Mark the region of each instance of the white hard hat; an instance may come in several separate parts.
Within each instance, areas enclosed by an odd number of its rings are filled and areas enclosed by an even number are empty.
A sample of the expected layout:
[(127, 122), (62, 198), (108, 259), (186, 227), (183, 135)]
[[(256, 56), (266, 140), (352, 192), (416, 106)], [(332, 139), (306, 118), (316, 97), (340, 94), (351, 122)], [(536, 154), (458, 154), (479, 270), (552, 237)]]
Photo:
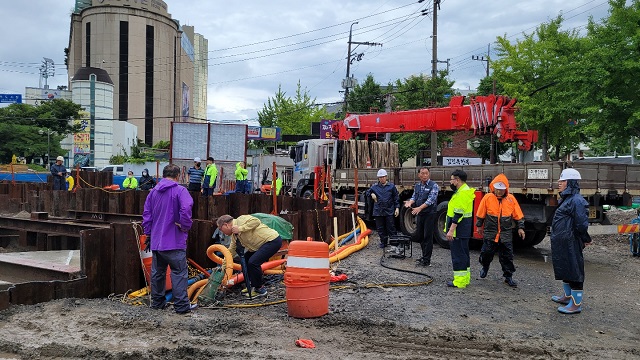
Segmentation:
[(377, 177), (382, 177), (387, 176), (387, 174), (386, 170), (382, 169), (379, 169), (377, 173)]
[(564, 169), (561, 174), (559, 179), (560, 181), (573, 179), (575, 180), (579, 180), (581, 179), (581, 175), (580, 174), (577, 170), (570, 168), (566, 169)]
[(201, 162), (201, 158), (199, 157), (195, 157), (194, 160), (194, 162)]
[(56, 161), (64, 161), (64, 157), (62, 156), (57, 156)]
[(493, 185), (495, 189), (500, 190), (506, 190), (506, 184), (503, 182), (497, 182)]

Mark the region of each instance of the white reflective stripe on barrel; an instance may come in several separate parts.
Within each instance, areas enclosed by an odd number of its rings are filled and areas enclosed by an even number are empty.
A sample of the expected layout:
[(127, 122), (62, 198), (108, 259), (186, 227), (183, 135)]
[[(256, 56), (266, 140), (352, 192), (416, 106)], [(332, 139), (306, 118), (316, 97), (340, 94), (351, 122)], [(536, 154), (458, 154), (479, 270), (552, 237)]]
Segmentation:
[(312, 258), (292, 256), (287, 256), (287, 266), (290, 267), (304, 268), (315, 269), (329, 269), (329, 258)]

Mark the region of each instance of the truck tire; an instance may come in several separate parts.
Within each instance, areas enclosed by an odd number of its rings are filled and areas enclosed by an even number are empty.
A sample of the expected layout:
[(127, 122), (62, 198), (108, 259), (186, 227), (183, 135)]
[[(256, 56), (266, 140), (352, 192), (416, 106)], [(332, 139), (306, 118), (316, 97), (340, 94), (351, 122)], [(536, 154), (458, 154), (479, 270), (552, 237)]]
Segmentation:
[[(521, 241), (514, 242), (514, 244), (519, 244), (518, 248), (519, 247), (532, 247), (538, 244), (543, 241), (547, 234), (546, 229), (539, 230), (533, 229), (529, 230), (525, 228), (525, 239)], [(514, 233), (514, 240), (516, 237), (518, 233)]]
[(445, 234), (444, 229), (446, 222), (446, 216), (448, 201), (444, 201), (439, 203), (437, 207), (437, 214), (436, 227), (434, 235), (436, 241), (442, 248), (449, 249), (450, 247), (449, 241), (447, 239)]
[(312, 190), (311, 189), (307, 189), (302, 192), (302, 198), (307, 199), (313, 199), (314, 195)]

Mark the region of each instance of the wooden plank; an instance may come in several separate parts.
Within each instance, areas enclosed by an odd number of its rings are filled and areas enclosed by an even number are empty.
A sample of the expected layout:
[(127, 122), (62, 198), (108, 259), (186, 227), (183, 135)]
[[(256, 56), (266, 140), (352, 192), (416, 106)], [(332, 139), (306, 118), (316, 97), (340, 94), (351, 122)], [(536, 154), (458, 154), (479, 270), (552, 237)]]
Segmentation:
[(32, 282), (27, 282), (13, 285), (13, 287), (9, 289), (11, 303), (15, 305), (31, 305), (52, 300), (55, 296), (55, 283), (52, 281), (36, 281)]
[(256, 195), (246, 196), (242, 196), (245, 194), (236, 193), (232, 193), (227, 196), (230, 205), (228, 210), (230, 215), (236, 218), (241, 215), (251, 214), (252, 208), (252, 204), (260, 200), (254, 196)]
[(211, 221), (195, 219), (189, 233), (187, 249), (187, 256), (203, 267), (214, 267), (214, 262), (209, 259), (206, 254), (206, 251), (211, 244), (212, 246), (212, 241), (211, 237), (214, 231), (215, 226)]
[(137, 200), (136, 191), (132, 190), (127, 190), (122, 193), (119, 193), (124, 195), (124, 213), (129, 214), (134, 214), (137, 212), (138, 208)]
[[(139, 244), (132, 224), (118, 223), (112, 223), (111, 227), (114, 239), (113, 244), (114, 263), (113, 284), (113, 292), (117, 294), (122, 294), (130, 290), (136, 290), (145, 286), (139, 250)], [(140, 227), (138, 232), (143, 232)]]
[(301, 216), (300, 221), (300, 233), (299, 231), (300, 240), (306, 240), (308, 236), (314, 240), (318, 240), (318, 236), (316, 234), (317, 230), (316, 219), (316, 215), (314, 210), (310, 210), (300, 212)]
[(228, 196), (216, 195), (217, 196), (208, 197), (207, 202), (208, 200), (208, 213), (207, 217), (202, 220), (207, 220), (211, 219), (212, 220), (221, 216), (222, 215), (230, 213), (230, 208), (234, 208), (235, 204), (231, 206), (232, 203)]
[(81, 267), (83, 274), (87, 276), (86, 291), (86, 296), (90, 298), (99, 297), (106, 297), (113, 292), (112, 283), (113, 285), (114, 261), (114, 240), (113, 231), (110, 227), (109, 229), (98, 229), (84, 230), (80, 232), (81, 240)]
[(10, 301), (10, 290), (11, 288), (8, 289), (0, 291), (0, 311), (7, 309), (8, 309), (11, 304)]
[(148, 196), (150, 192), (149, 190), (143, 190), (137, 192), (138, 200), (138, 212), (135, 214), (142, 215), (144, 211), (144, 205)]

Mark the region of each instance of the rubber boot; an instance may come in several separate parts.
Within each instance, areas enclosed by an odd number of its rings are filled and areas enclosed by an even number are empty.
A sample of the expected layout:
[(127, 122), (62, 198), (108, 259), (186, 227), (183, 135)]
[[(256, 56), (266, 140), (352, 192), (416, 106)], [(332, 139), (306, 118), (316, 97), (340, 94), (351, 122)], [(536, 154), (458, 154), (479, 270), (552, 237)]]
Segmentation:
[(571, 294), (570, 299), (571, 297), (569, 304), (565, 306), (558, 307), (558, 311), (564, 314), (571, 314), (580, 313), (582, 309), (581, 304), (582, 304), (583, 290), (571, 290)]
[(552, 296), (551, 299), (553, 301), (560, 304), (567, 305), (569, 302), (571, 298), (571, 289), (569, 284), (567, 283), (563, 283), (564, 296)]

